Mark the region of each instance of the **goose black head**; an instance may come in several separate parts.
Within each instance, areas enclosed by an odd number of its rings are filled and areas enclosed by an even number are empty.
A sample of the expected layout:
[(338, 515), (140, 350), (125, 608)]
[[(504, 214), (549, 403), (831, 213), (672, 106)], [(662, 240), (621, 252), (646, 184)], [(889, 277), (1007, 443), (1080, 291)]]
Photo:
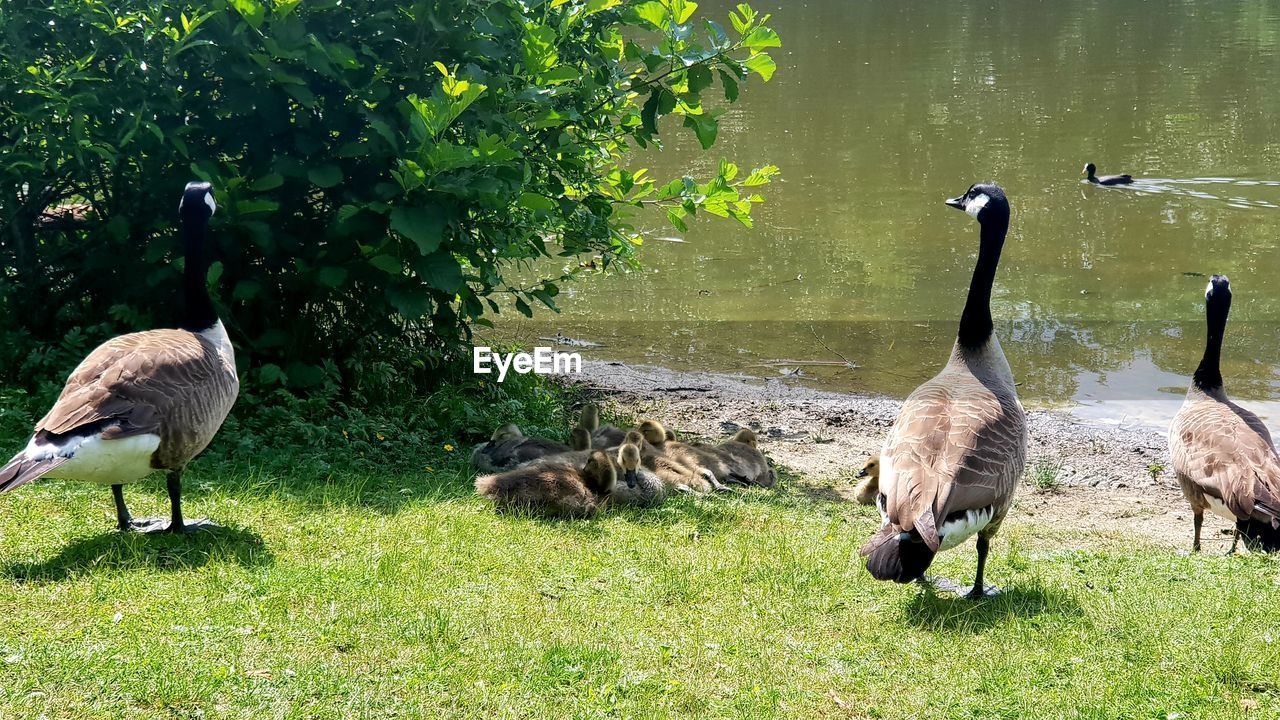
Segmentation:
[(1093, 177), (1096, 172), (1096, 167), (1094, 163), (1090, 162), (1086, 164), (1083, 170), (1084, 174), (1089, 177)]
[(999, 218), (1007, 221), (1009, 214), (1009, 206), (1004, 191), (998, 186), (992, 183), (982, 183), (971, 186), (965, 194), (945, 201), (948, 206), (963, 210), (976, 219), (981, 223), (985, 223), (989, 220)]
[(206, 221), (216, 212), (216, 203), (213, 196), (213, 188), (210, 183), (201, 181), (193, 181), (186, 184), (179, 206), (179, 211), (184, 219)]
[(1230, 306), (1232, 294), (1228, 277), (1224, 275), (1213, 275), (1207, 285), (1205, 295), (1207, 304), (1211, 306)]

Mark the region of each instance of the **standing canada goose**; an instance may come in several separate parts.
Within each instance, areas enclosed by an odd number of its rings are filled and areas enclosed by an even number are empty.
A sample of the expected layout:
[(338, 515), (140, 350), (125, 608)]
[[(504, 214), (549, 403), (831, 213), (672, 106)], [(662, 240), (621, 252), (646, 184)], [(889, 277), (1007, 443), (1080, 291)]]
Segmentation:
[(1203, 513), (1207, 509), (1233, 522), (1237, 528), (1230, 552), (1234, 552), (1240, 536), (1244, 535), (1247, 544), (1268, 551), (1280, 550), (1280, 463), (1269, 431), (1256, 415), (1229, 400), (1225, 392), (1219, 364), (1223, 338), (1231, 303), (1231, 291), (1227, 276), (1213, 275), (1206, 290), (1207, 340), (1205, 350), (1181, 408), (1171, 424), (1169, 439), (1173, 465), (1184, 495), (1192, 506), (1194, 529), (1193, 551), (1199, 551)]
[(1084, 167), (1084, 173), (1087, 177), (1088, 182), (1105, 186), (1126, 185), (1134, 183), (1132, 176), (1127, 174), (1118, 175), (1096, 176), (1096, 166), (1091, 162)]
[(945, 204), (965, 211), (980, 223), (980, 249), (950, 360), (938, 375), (921, 385), (907, 398), (881, 452), (879, 497), (883, 526), (861, 549), (870, 573), (878, 579), (905, 583), (922, 578), (937, 552), (955, 547), (977, 533), (978, 562), (975, 582), (968, 598), (984, 596), (983, 572), (991, 538), (996, 534), (1009, 508), (1026, 460), (1027, 430), (1023, 409), (1017, 398), (1012, 374), (993, 330), (990, 303), (992, 287), (1010, 219), (1010, 206), (1002, 189), (993, 184), (978, 184)]
[(571, 436), (572, 446), (544, 438), (528, 437), (523, 434), (518, 426), (509, 423), (496, 428), (489, 442), (477, 445), (472, 454), (472, 463), (477, 469), (487, 472), (504, 472), (543, 457), (565, 453), (576, 450), (587, 450), (591, 448), (589, 436), (586, 431), (576, 428)]
[[(54, 406), (37, 425), (28, 446), (0, 470), (0, 491), (8, 491), (41, 477), (72, 479), (112, 486), (119, 530), (180, 532), (213, 525), (206, 520), (184, 523), (181, 507), (181, 478), (184, 467), (210, 443), (234, 404), (239, 387), (232, 345), (208, 295), (206, 278), (209, 264), (205, 254), (207, 226), (216, 208), (210, 183), (194, 182), (187, 184), (179, 205), (184, 246), (184, 318), (180, 329), (153, 330), (122, 335), (99, 345), (71, 374)], [(157, 470), (166, 471), (171, 510), (170, 518), (132, 519), (124, 502), (122, 485), (143, 479)]]
[(616, 456), (617, 465), (621, 470), (623, 481), (616, 483), (609, 499), (610, 505), (647, 507), (659, 505), (666, 499), (667, 489), (662, 480), (652, 471), (643, 466), (641, 450), (637, 444), (625, 442), (619, 446)]
[(558, 518), (586, 518), (595, 514), (613, 490), (616, 482), (616, 470), (606, 452), (597, 450), (591, 452), (585, 463), (548, 460), (501, 473), (481, 476), (474, 481), (477, 493), (492, 500), (499, 510), (522, 510)]
[(858, 503), (864, 505), (874, 505), (879, 492), (880, 460), (879, 455), (874, 455), (866, 461), (856, 477), (861, 480), (855, 489), (855, 497)]
[(587, 404), (582, 410), (577, 427), (586, 429), (591, 435), (592, 445), (596, 447), (615, 447), (621, 445), (625, 436), (625, 432), (613, 425), (599, 426), (599, 407), (594, 404)]

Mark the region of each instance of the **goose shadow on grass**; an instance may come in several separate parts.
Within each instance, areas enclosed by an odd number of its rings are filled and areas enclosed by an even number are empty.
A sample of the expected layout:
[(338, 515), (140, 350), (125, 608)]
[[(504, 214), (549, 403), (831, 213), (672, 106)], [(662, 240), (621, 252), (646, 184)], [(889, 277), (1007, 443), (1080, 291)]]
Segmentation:
[(51, 557), (31, 562), (9, 564), (3, 567), (3, 575), (22, 582), (56, 582), (85, 573), (106, 569), (148, 569), (164, 571), (181, 570), (202, 567), (212, 561), (230, 561), (246, 567), (273, 564), (274, 557), (258, 534), (248, 529), (233, 527), (216, 527), (181, 535), (159, 534), (147, 535), (112, 531), (72, 540)]
[(1079, 616), (1083, 612), (1074, 597), (1049, 591), (1038, 585), (1008, 587), (998, 595), (977, 600), (937, 591), (927, 585), (903, 607), (904, 621), (925, 630), (959, 632), (977, 632), (1015, 620), (1029, 618), (1047, 614), (1070, 616)]

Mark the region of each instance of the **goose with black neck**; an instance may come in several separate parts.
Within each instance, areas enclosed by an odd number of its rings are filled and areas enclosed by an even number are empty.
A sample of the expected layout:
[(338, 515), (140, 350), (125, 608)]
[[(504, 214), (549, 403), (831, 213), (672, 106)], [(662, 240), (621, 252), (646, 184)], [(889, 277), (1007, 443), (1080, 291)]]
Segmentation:
[[(0, 470), (0, 493), (43, 477), (80, 480), (111, 486), (119, 530), (184, 532), (214, 525), (206, 520), (187, 522), (183, 518), (181, 497), (183, 469), (211, 442), (235, 402), (239, 387), (232, 344), (208, 294), (206, 247), (209, 220), (217, 209), (210, 183), (192, 182), (186, 185), (179, 206), (184, 257), (182, 322), (179, 329), (159, 329), (120, 335), (100, 345), (73, 370), (52, 409), (38, 422), (26, 448)], [(170, 502), (169, 518), (134, 519), (123, 499), (123, 485), (145, 479), (156, 471), (165, 471)]]
[(1243, 535), (1247, 546), (1268, 551), (1280, 551), (1280, 463), (1269, 430), (1255, 414), (1230, 400), (1225, 391), (1220, 365), (1222, 345), (1232, 300), (1229, 278), (1215, 274), (1204, 291), (1207, 328), (1205, 350), (1192, 378), (1183, 404), (1170, 426), (1169, 439), (1173, 467), (1182, 490), (1193, 511), (1193, 552), (1199, 552), (1204, 511), (1208, 510), (1235, 524), (1234, 540), (1228, 554), (1233, 553)]
[[(1011, 220), (1010, 206), (1004, 191), (996, 184), (977, 184), (945, 204), (963, 210), (980, 223), (979, 250), (952, 351), (944, 368), (907, 397), (881, 451), (879, 493), (875, 500), (882, 517), (882, 528), (860, 549), (873, 578), (904, 583), (921, 580), (938, 552), (955, 547), (977, 534), (978, 561), (975, 582), (965, 596), (976, 600), (991, 594), (983, 578), (991, 538), (996, 535), (1010, 507), (1025, 464), (1028, 427), (1010, 368), (995, 334), (990, 305), (993, 284)], [(937, 578), (935, 584), (944, 589), (963, 591), (951, 582)]]

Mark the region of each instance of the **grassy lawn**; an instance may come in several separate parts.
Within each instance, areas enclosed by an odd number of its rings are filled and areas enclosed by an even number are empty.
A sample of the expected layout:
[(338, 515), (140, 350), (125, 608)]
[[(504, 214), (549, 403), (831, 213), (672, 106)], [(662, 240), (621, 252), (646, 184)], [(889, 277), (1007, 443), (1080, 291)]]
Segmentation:
[[(590, 522), (552, 522), (496, 515), (470, 493), (469, 478), (454, 465), (412, 476), (216, 477), (194, 465), (188, 516), (211, 516), (228, 526), (221, 533), (183, 538), (123, 536), (112, 531), (107, 490), (49, 480), (0, 498), (0, 717), (346, 718), (351, 717), (999, 717), (1280, 717), (1280, 564), (1265, 557), (1185, 556), (1101, 537), (1094, 552), (1058, 551), (1067, 537), (1040, 526), (1009, 523), (994, 548), (988, 579), (1009, 589), (1005, 595), (979, 604), (871, 580), (852, 557), (876, 523), (870, 510), (827, 502), (799, 485), (727, 498), (682, 499), (647, 513), (615, 513)], [(160, 482), (131, 490), (135, 515), (162, 512), (166, 506)], [(972, 577), (972, 549), (945, 554), (934, 570), (961, 581)]]

